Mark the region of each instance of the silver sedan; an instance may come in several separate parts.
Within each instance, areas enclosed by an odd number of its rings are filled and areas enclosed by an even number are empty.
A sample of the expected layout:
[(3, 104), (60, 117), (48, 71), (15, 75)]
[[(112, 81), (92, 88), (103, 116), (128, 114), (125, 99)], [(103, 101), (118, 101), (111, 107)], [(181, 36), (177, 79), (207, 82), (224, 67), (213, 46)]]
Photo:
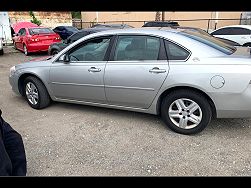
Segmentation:
[(27, 62), (11, 67), (9, 81), (14, 92), (25, 97), (29, 105), (35, 109), (41, 109), (47, 107), (51, 101), (56, 101), (98, 106), (156, 114), (160, 114), (167, 126), (174, 131), (183, 134), (194, 134), (203, 130), (210, 122), (212, 118), (234, 118), (251, 117), (251, 61), (249, 48), (235, 48), (211, 37), (190, 31), (150, 28), (142, 28), (138, 29), (111, 30), (88, 35), (71, 44), (55, 56), (42, 60)]

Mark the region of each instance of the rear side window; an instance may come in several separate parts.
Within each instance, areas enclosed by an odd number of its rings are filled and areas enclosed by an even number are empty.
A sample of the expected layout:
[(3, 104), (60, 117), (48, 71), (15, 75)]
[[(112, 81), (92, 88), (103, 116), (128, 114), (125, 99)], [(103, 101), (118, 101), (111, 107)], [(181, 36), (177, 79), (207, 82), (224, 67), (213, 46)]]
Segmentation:
[(168, 60), (186, 60), (188, 57), (190, 53), (188, 51), (181, 47), (169, 41), (165, 40), (165, 47), (167, 52)]
[(249, 35), (251, 34), (251, 30), (245, 28), (235, 27), (230, 27), (228, 28), (223, 28), (218, 30), (214, 32), (211, 33), (214, 35)]
[(25, 36), (26, 35), (26, 31), (25, 28), (21, 28), (23, 29), (20, 29), (18, 33), (21, 35), (19, 36)]
[(130, 61), (149, 60), (158, 60), (159, 51), (160, 47), (160, 39), (155, 37), (147, 36), (119, 36), (117, 43), (117, 45), (115, 51), (114, 60), (117, 61)]
[(232, 28), (223, 28), (218, 30), (217, 30), (211, 33), (213, 35), (230, 35), (232, 31)]
[(251, 34), (251, 30), (245, 28), (241, 28), (235, 27), (237, 28), (232, 28), (232, 30), (230, 34), (231, 35), (250, 35)]

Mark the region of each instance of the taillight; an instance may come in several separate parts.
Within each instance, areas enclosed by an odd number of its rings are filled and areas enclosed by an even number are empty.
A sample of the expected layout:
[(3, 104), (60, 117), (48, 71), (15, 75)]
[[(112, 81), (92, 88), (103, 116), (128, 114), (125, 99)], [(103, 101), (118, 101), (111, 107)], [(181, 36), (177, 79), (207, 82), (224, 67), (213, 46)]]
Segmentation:
[(37, 38), (33, 39), (35, 38), (31, 38), (31, 41), (34, 42), (38, 42), (40, 40)]

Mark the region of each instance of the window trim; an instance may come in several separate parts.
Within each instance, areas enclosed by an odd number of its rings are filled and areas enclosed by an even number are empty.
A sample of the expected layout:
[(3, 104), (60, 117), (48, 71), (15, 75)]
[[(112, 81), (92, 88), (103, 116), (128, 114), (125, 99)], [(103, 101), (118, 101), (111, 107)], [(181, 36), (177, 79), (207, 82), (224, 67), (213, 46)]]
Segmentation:
[[(165, 50), (167, 58), (168, 61), (172, 61), (173, 63), (173, 61), (178, 62), (185, 62), (191, 57), (192, 53), (190, 50), (178, 43), (166, 38), (163, 38), (164, 46), (165, 46)], [(170, 60), (168, 54), (165, 40), (176, 45), (180, 47), (189, 53), (189, 54), (185, 60)]]
[[(62, 63), (65, 61), (60, 61), (59, 59), (62, 55), (66, 55), (66, 54), (68, 55), (69, 53), (85, 43), (88, 43), (89, 41), (98, 39), (102, 38), (106, 38), (110, 37), (110, 41), (108, 46), (103, 60), (101, 61), (105, 62), (108, 61), (109, 53), (110, 55), (111, 46), (113, 45), (114, 39), (115, 36), (110, 34), (108, 35), (96, 36), (92, 38), (90, 38), (79, 43), (74, 46), (66, 51), (67, 52), (62, 53), (53, 63)], [(74, 61), (74, 63), (76, 62), (80, 63), (78, 62), (98, 62), (96, 61)]]
[[(123, 34), (124, 33), (118, 34), (117, 34), (115, 38), (114, 37), (114, 42), (112, 47), (111, 50), (110, 55), (108, 61), (111, 62), (130, 62), (128, 61), (135, 62), (143, 62), (152, 61), (154, 60), (129, 60), (125, 61), (119, 60), (114, 60), (115, 54), (116, 49), (118, 44), (118, 40), (120, 36), (139, 36), (154, 37), (159, 39), (160, 45), (158, 54), (158, 58), (159, 59), (153, 61), (159, 61), (167, 60), (167, 58), (165, 51), (164, 45), (163, 38), (159, 37), (159, 36), (143, 34), (131, 33), (133, 34), (127, 33)], [(164, 59), (165, 57), (166, 59)]]

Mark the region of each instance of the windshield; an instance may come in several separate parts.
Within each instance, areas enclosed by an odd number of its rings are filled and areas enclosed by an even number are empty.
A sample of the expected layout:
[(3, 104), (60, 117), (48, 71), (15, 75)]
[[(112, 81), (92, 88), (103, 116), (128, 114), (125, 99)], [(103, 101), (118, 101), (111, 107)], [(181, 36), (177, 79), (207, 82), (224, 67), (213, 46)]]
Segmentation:
[(40, 34), (46, 34), (51, 33), (49, 34), (54, 33), (51, 29), (47, 28), (30, 28), (29, 31), (31, 35)]
[(209, 36), (204, 34), (200, 34), (199, 32), (187, 31), (183, 31), (178, 34), (180, 34), (186, 36), (202, 43), (207, 45), (224, 53), (225, 54), (229, 55), (233, 54), (236, 50), (237, 49), (233, 46), (227, 44), (221, 41), (214, 37)]

